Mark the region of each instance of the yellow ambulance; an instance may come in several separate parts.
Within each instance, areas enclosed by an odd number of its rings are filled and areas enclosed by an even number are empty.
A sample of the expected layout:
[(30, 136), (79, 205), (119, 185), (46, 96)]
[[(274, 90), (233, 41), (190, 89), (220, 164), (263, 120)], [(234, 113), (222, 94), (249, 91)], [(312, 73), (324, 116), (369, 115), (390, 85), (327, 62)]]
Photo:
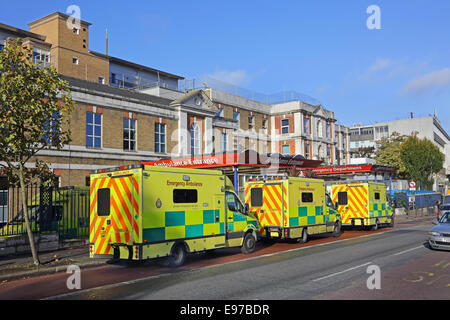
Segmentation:
[(292, 177), (285, 177), (274, 180), (262, 181), (250, 181), (245, 184), (245, 203), (249, 205), (249, 212), (258, 219), (260, 235), (266, 239), (280, 239), (293, 240), (297, 242), (306, 242), (309, 235), (314, 235), (328, 233), (333, 233), (336, 237), (341, 235), (341, 220), (340, 215), (336, 211), (330, 197), (325, 192), (324, 180)]
[(90, 172), (90, 258), (106, 255), (122, 260), (143, 260), (165, 257), (166, 262), (173, 267), (181, 266), (184, 262), (187, 254), (228, 247), (241, 247), (243, 253), (250, 253), (254, 251), (258, 236), (257, 220), (249, 214), (233, 190), (233, 186), (229, 178), (223, 175), (221, 171), (170, 168), (139, 165)]
[(382, 225), (394, 226), (394, 214), (393, 210), (388, 204), (386, 196), (386, 187), (384, 183), (370, 182), (364, 183), (345, 183), (332, 185), (332, 193), (333, 203), (337, 203), (337, 208), (342, 217), (342, 222), (344, 226), (361, 227), (361, 228), (368, 227), (375, 231)]

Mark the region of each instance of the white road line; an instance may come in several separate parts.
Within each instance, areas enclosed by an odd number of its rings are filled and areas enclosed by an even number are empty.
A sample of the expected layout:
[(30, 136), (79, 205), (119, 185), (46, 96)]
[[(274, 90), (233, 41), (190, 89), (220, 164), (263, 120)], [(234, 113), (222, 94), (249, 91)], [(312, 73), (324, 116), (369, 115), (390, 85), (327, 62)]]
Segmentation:
[(372, 264), (372, 262), (367, 262), (367, 263), (357, 266), (351, 268), (335, 273), (319, 278), (312, 280), (313, 281), (318, 281), (326, 279), (340, 274), (345, 273), (349, 271), (357, 269), (368, 265)]
[(424, 248), (424, 246), (422, 245), (417, 247), (416, 247), (406, 250), (393, 254), (392, 256), (396, 256), (399, 255), (415, 250), (422, 248)]

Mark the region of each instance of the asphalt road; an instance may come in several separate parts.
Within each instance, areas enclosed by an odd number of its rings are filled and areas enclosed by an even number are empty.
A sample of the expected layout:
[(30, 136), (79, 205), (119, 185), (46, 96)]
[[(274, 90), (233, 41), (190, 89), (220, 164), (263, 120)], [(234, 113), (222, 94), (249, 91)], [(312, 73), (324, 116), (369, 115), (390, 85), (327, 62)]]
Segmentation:
[[(246, 259), (194, 269), (161, 273), (142, 279), (128, 281), (54, 297), (58, 299), (72, 299), (171, 300), (249, 300), (257, 299), (268, 300), (339, 299), (450, 299), (450, 252), (431, 251), (425, 242), (427, 232), (431, 226), (427, 223), (396, 228), (387, 232), (381, 232), (356, 238), (339, 240), (301, 247), (295, 247), (288, 251), (271, 253)], [(368, 273), (368, 269), (380, 272), (379, 282), (374, 280), (375, 273)], [(367, 285), (368, 280), (375, 288), (369, 289)]]

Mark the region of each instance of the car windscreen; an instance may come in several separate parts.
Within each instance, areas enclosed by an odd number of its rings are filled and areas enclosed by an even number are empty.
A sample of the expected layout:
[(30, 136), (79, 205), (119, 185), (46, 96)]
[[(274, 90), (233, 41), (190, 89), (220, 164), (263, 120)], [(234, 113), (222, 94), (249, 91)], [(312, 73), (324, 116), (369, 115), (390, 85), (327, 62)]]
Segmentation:
[(447, 214), (444, 214), (441, 218), (439, 222), (442, 223), (450, 223), (450, 213), (445, 213)]
[(439, 209), (442, 211), (450, 210), (450, 205), (441, 205)]

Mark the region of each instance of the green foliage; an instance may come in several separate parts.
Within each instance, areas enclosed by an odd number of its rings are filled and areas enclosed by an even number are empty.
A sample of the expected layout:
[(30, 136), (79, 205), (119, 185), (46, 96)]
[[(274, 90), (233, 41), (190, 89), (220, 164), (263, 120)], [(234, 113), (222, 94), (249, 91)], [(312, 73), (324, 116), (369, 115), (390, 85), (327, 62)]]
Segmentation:
[[(0, 53), (0, 161), (7, 163), (3, 171), (8, 175), (10, 183), (18, 183), (19, 175), (22, 167), (24, 183), (28, 184), (37, 177), (43, 178), (44, 182), (51, 177), (47, 164), (34, 158), (39, 151), (47, 149), (61, 149), (66, 144), (70, 142), (70, 133), (67, 125), (73, 105), (67, 82), (62, 80), (54, 68), (40, 68), (32, 63), (32, 51), (24, 46), (22, 40), (8, 40), (7, 45)], [(25, 164), (33, 161), (35, 168), (27, 168)]]
[(442, 170), (444, 162), (444, 156), (440, 151), (438, 147), (433, 144), (429, 139), (420, 139), (415, 136), (413, 136), (406, 139), (406, 141), (401, 145), (400, 152), (400, 157), (405, 169), (408, 178), (414, 180), (421, 186), (427, 190), (431, 190), (434, 182), (432, 175)]
[(406, 170), (400, 156), (400, 149), (402, 145), (407, 138), (407, 136), (401, 135), (395, 131), (390, 137), (383, 137), (381, 140), (377, 141), (378, 147), (375, 159), (379, 165), (384, 165), (393, 167), (397, 169), (397, 177), (402, 178), (407, 178)]

